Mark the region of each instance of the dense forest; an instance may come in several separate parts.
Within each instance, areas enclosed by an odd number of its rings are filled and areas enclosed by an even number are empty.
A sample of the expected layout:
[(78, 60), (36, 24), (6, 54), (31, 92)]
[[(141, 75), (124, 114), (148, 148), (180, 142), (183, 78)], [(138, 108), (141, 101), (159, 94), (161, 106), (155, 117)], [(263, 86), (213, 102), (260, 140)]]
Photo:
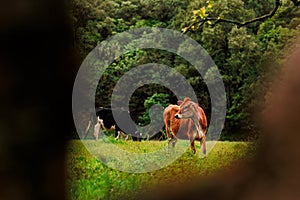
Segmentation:
[[(203, 46), (212, 58), (218, 67), (224, 83), (227, 97), (227, 112), (224, 133), (225, 137), (245, 135), (246, 138), (256, 136), (258, 132), (255, 123), (255, 113), (264, 111), (263, 104), (273, 95), (267, 90), (274, 74), (278, 73), (286, 51), (295, 41), (299, 33), (300, 13), (295, 1), (264, 1), (242, 0), (225, 0), (219, 1), (193, 0), (189, 1), (173, 0), (73, 0), (70, 9), (70, 14), (72, 18), (74, 38), (73, 42), (74, 48), (82, 61), (89, 52), (104, 40), (118, 33), (135, 28), (146, 27), (161, 27), (183, 32)], [(127, 71), (139, 65), (149, 63), (160, 63), (171, 67), (183, 75), (193, 87), (197, 95), (198, 101), (210, 118), (211, 107), (209, 93), (202, 77), (193, 66), (182, 58), (169, 52), (152, 49), (132, 51), (115, 60), (104, 73), (99, 82), (96, 94), (96, 107), (102, 106), (106, 107), (110, 105), (112, 91), (119, 78)], [(131, 114), (136, 123), (143, 125), (149, 123), (148, 108), (155, 103), (161, 103), (164, 107), (170, 103), (176, 103), (177, 99), (169, 89), (159, 85), (152, 84), (144, 86), (135, 91), (130, 101)], [(253, 20), (252, 22), (241, 25), (235, 22), (245, 22)], [(259, 19), (260, 15), (266, 17)], [(272, 13), (276, 7), (276, 12)]]

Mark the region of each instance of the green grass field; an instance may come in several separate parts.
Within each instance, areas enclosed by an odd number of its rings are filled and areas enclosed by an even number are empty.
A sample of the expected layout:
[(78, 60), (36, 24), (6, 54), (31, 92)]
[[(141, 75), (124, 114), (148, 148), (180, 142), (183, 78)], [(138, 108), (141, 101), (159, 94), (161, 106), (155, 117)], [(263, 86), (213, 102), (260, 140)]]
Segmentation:
[[(68, 143), (67, 154), (67, 180), (68, 194), (70, 199), (119, 199), (128, 198), (132, 199), (135, 195), (148, 190), (159, 184), (165, 184), (177, 182), (179, 183), (187, 181), (196, 176), (205, 176), (213, 174), (220, 171), (225, 170), (237, 165), (239, 160), (249, 160), (255, 155), (255, 145), (249, 142), (217, 142), (211, 152), (204, 158), (200, 158), (199, 154), (195, 155), (189, 149), (174, 162), (166, 167), (155, 171), (144, 173), (131, 173), (118, 171), (110, 168), (89, 153), (85, 146), (93, 150), (101, 152), (105, 147), (104, 143), (89, 140), (85, 141), (85, 145), (79, 140), (73, 140)], [(107, 138), (118, 147), (127, 151), (132, 151), (138, 153), (147, 153), (155, 151), (164, 147), (167, 145), (167, 141), (144, 141), (140, 142), (126, 141), (114, 141), (113, 138)], [(196, 144), (197, 151), (199, 151), (199, 143)]]

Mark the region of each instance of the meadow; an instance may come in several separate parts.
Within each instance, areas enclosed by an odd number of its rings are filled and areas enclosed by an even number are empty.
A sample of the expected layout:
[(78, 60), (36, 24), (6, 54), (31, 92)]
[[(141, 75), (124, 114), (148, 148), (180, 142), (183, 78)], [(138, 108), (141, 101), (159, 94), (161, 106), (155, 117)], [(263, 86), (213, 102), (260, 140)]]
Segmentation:
[[(183, 183), (193, 179), (196, 176), (209, 176), (233, 168), (240, 164), (240, 161), (250, 161), (255, 154), (256, 146), (250, 142), (240, 142), (218, 141), (214, 146), (210, 153), (204, 158), (200, 158), (198, 154), (193, 154), (190, 148), (171, 164), (161, 169), (145, 173), (131, 173), (119, 171), (111, 168), (104, 164), (88, 151), (86, 147), (89, 149), (103, 149), (103, 143), (92, 140), (87, 140), (83, 143), (79, 140), (72, 140), (68, 142), (66, 168), (67, 166), (67, 179), (68, 199), (135, 199), (137, 195), (150, 190), (154, 187), (160, 184), (177, 183)], [(105, 139), (114, 144), (119, 148), (138, 153), (148, 153), (167, 146), (167, 141), (147, 141), (137, 142), (121, 140), (117, 141), (109, 137)], [(197, 151), (200, 148), (198, 143), (196, 143)]]

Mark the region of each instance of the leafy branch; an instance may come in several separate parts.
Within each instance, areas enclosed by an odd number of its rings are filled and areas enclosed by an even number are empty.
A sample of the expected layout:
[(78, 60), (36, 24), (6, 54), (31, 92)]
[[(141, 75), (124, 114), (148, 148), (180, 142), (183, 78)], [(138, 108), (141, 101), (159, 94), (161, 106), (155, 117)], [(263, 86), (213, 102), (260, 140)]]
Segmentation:
[[(281, 4), (281, 0), (275, 0), (275, 5), (273, 9), (270, 13), (242, 22), (237, 20), (231, 19), (222, 18), (221, 16), (217, 17), (209, 17), (209, 14), (212, 10), (213, 6), (210, 2), (207, 7), (202, 7), (201, 9), (193, 11), (193, 16), (192, 23), (188, 26), (182, 29), (182, 32), (185, 32), (189, 30), (196, 30), (200, 28), (204, 23), (212, 24), (212, 22), (215, 24), (223, 22), (227, 23), (231, 23), (237, 25), (238, 28), (248, 25), (252, 23), (260, 21), (262, 22), (271, 17), (275, 15)], [(296, 0), (292, 0), (295, 6), (296, 6), (300, 5), (300, 1)]]

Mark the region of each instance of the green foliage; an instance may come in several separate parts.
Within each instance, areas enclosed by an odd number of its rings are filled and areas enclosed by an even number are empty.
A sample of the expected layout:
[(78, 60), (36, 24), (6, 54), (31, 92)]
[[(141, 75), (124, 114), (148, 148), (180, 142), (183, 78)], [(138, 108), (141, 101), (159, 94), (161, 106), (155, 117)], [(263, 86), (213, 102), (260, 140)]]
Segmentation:
[(130, 27), (133, 28), (149, 27), (166, 27), (166, 23), (159, 21), (160, 20), (149, 19), (147, 20), (143, 19), (138, 21), (137, 22), (134, 26)]
[[(263, 23), (255, 23), (246, 28), (238, 28), (234, 25), (229, 23), (210, 24), (205, 24), (200, 28), (195, 27), (196, 32), (188, 33), (198, 40), (212, 56), (222, 75), (226, 90), (227, 96), (227, 116), (225, 133), (242, 132), (246, 130), (252, 132), (256, 132), (253, 118), (251, 117), (257, 108), (259, 112), (263, 110), (264, 94), (268, 88), (269, 80), (267, 77), (277, 71), (285, 52), (284, 49), (293, 43), (298, 35), (299, 31), (297, 27), (299, 23), (298, 19), (299, 11), (288, 2), (284, 2), (280, 8), (277, 14)], [(269, 13), (273, 6), (273, 2), (267, 4), (251, 1), (227, 0), (229, 1), (206, 1), (208, 2), (191, 3), (189, 8), (192, 22), (208, 17), (233, 19), (242, 22), (261, 15)], [(271, 59), (274, 64), (272, 69), (267, 67)], [(200, 17), (201, 12), (206, 14)], [(209, 9), (207, 5), (211, 5)]]
[[(144, 114), (140, 117), (140, 124), (144, 126), (150, 123), (150, 113), (149, 113), (151, 106), (158, 104), (165, 108), (166, 107), (167, 107), (170, 101), (170, 95), (168, 94), (158, 93), (154, 93), (151, 97), (147, 98), (144, 102), (144, 106), (146, 110)], [(152, 119), (155, 120), (160, 120), (163, 114), (162, 112), (160, 116), (152, 116)]]
[(139, 65), (140, 59), (144, 56), (144, 52), (140, 50), (136, 50), (138, 51), (131, 51), (123, 55), (119, 58), (114, 61), (111, 65), (109, 65), (102, 75), (101, 79), (99, 81), (96, 92), (95, 97), (96, 107), (105, 106), (110, 106), (112, 92), (114, 87), (117, 83), (120, 77), (129, 70), (134, 67), (138, 65)]
[[(295, 42), (295, 38), (299, 35), (300, 11), (289, 1), (282, 1), (282, 5), (274, 16), (263, 22), (257, 22), (246, 27), (239, 28), (229, 23), (206, 23), (200, 27), (195, 26), (194, 31), (186, 33), (204, 47), (211, 56), (216, 64), (225, 84), (227, 103), (227, 111), (225, 133), (257, 132), (252, 117), (254, 112), (263, 110), (262, 106), (267, 98), (265, 94), (270, 83), (269, 77), (273, 74), (277, 73), (282, 62), (287, 48)], [(231, 19), (239, 21), (245, 21), (269, 13), (274, 7), (274, 1), (261, 2), (250, 0), (226, 0), (222, 1), (212, 0), (191, 1), (171, 0), (129, 0), (125, 1), (117, 0), (74, 0), (71, 9), (74, 23), (75, 45), (83, 57), (103, 40), (115, 34), (126, 30), (148, 26), (168, 28), (179, 31), (193, 23), (210, 17)], [(129, 52), (117, 59), (107, 69), (99, 82), (95, 97), (96, 107), (110, 105), (110, 97), (113, 89), (120, 77), (134, 67), (147, 63), (161, 63), (173, 68), (183, 75), (189, 82), (194, 89), (200, 103), (204, 109), (209, 119), (211, 110), (209, 93), (203, 80), (212, 78), (213, 69), (208, 70), (206, 74), (200, 75), (195, 68), (183, 59), (169, 52), (151, 49)], [(155, 85), (146, 85), (136, 90), (130, 101), (130, 109), (133, 119), (139, 124), (149, 124), (149, 106), (143, 103), (153, 95), (161, 93), (169, 95), (167, 103), (175, 103), (177, 99), (172, 92), (163, 87)], [(183, 48), (184, 44), (178, 44), (178, 52), (193, 53), (193, 48)], [(165, 41), (161, 38), (157, 38), (155, 43), (163, 45)], [(272, 62), (272, 67), (268, 67), (270, 62)]]
[(169, 100), (169, 96), (168, 94), (156, 93), (154, 94), (144, 102), (144, 105), (146, 109), (148, 109), (152, 106), (156, 104), (159, 104), (163, 106), (163, 107), (167, 107), (168, 105)]

